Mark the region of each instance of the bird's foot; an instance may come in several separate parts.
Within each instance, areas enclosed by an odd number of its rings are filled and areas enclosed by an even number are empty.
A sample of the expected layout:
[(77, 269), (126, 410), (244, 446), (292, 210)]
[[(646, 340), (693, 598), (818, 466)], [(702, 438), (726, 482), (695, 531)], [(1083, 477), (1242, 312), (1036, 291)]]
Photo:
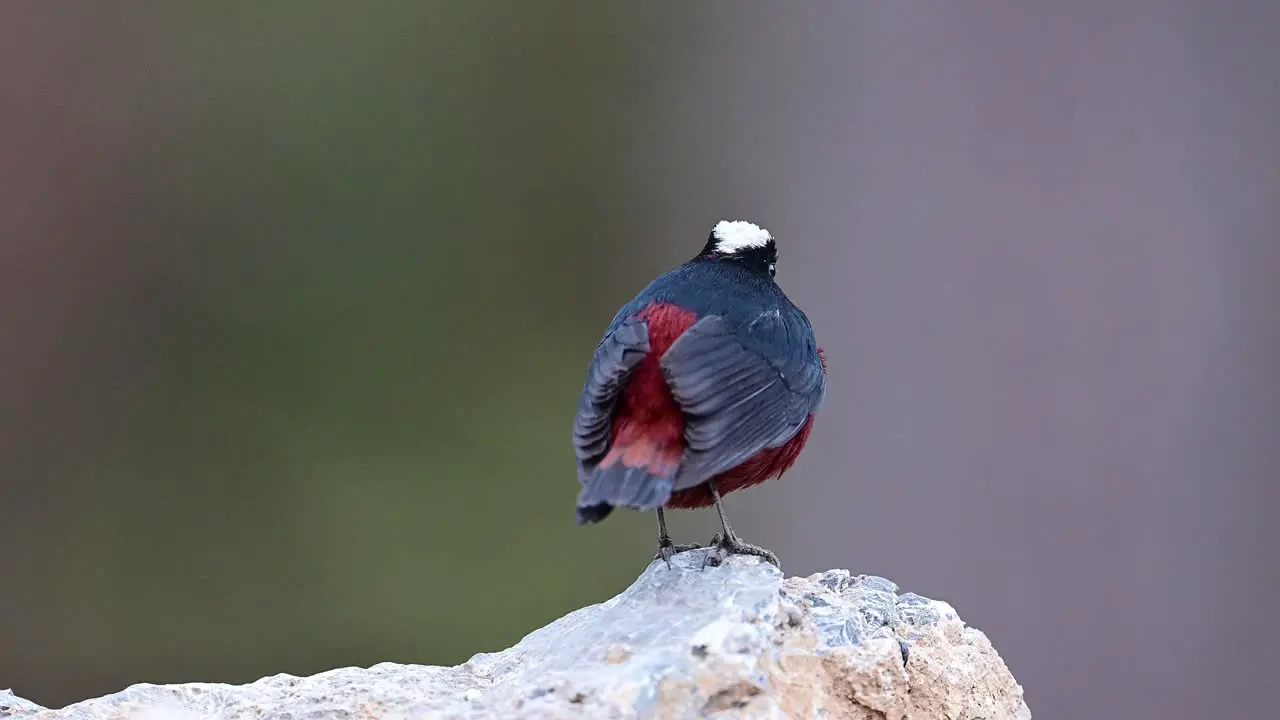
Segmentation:
[(770, 551), (758, 546), (743, 542), (734, 534), (723, 536), (719, 532), (713, 537), (709, 547), (713, 549), (704, 560), (703, 567), (721, 565), (728, 556), (736, 554), (756, 556), (761, 558), (780, 569), (780, 564), (776, 555)]
[(659, 542), (658, 551), (654, 557), (655, 560), (660, 559), (664, 561), (669, 569), (671, 566), (671, 558), (678, 553), (699, 549), (704, 546), (696, 544), (674, 544), (669, 537)]

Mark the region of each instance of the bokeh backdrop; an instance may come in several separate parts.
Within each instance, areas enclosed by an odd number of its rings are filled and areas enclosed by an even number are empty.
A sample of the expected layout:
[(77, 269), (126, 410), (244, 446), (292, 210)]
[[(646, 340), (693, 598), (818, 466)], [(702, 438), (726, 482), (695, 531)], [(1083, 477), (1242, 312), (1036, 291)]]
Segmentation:
[[(588, 358), (606, 322), (647, 280), (697, 252), (715, 220), (744, 217), (769, 227), (780, 240), (779, 282), (811, 316), (830, 361), (830, 392), (807, 453), (784, 480), (730, 497), (728, 509), (743, 537), (776, 550), (792, 575), (836, 567), (891, 577), (907, 589), (950, 601), (1000, 648), (1039, 718), (1264, 716), (1275, 708), (1255, 694), (1280, 672), (1272, 615), (1280, 578), (1280, 138), (1280, 3), (1189, 0), (1061, 3), (475, 2), (82, 3), (21, 1), (0, 4), (0, 686), (52, 707), (140, 682), (227, 681), (388, 661), (449, 664), (508, 645), (560, 614), (619, 592), (645, 566), (653, 547), (653, 518), (624, 512), (595, 527), (576, 527), (570, 422)], [(706, 541), (717, 524), (711, 512), (675, 516), (678, 537)]]

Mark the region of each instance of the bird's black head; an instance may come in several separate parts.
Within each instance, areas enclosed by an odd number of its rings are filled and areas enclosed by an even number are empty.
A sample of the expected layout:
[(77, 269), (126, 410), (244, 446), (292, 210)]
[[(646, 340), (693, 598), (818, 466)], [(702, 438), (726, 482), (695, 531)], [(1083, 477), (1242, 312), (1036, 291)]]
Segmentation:
[(768, 231), (752, 223), (745, 221), (720, 221), (713, 229), (704, 248), (695, 259), (699, 260), (722, 261), (739, 263), (753, 271), (770, 278), (774, 277), (777, 259), (777, 249), (774, 239)]

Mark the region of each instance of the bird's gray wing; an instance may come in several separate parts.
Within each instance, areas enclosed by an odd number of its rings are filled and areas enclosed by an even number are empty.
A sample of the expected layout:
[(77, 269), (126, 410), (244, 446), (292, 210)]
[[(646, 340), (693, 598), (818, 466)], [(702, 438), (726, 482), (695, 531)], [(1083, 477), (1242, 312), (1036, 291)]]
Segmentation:
[(607, 452), (610, 440), (612, 416), (620, 391), (629, 375), (650, 350), (647, 324), (641, 319), (633, 318), (624, 321), (608, 333), (597, 346), (590, 364), (574, 422), (573, 443), (577, 460), (580, 483), (585, 483), (591, 471)]
[(664, 376), (685, 416), (686, 449), (675, 485), (676, 490), (692, 487), (743, 462), (764, 449), (780, 446), (792, 438), (820, 405), (825, 395), (825, 375), (807, 321), (787, 323), (778, 311), (768, 311), (736, 331), (722, 316), (703, 316), (674, 342), (660, 360)]

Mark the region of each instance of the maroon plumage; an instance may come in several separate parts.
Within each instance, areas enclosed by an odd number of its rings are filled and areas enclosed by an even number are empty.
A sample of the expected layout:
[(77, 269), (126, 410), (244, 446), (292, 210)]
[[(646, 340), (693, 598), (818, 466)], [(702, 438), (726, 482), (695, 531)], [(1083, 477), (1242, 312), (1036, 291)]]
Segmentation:
[(577, 503), (579, 522), (599, 522), (618, 506), (658, 511), (661, 556), (667, 559), (676, 551), (667, 534), (661, 508), (696, 508), (716, 505), (725, 529), (717, 549), (761, 555), (775, 562), (772, 554), (736, 539), (720, 505), (721, 496), (781, 475), (795, 462), (810, 436), (814, 415), (825, 396), (826, 364), (808, 321), (773, 281), (777, 249), (768, 233), (748, 223), (720, 223), (697, 258), (658, 278), (616, 315), (594, 354), (575, 420), (574, 440), (581, 486)]
[(650, 350), (639, 362), (623, 387), (612, 420), (612, 442), (598, 468), (608, 468), (618, 461), (627, 467), (647, 469), (654, 477), (674, 476), (684, 451), (684, 416), (664, 378), (658, 361), (676, 339), (697, 320), (696, 313), (669, 303), (653, 303), (643, 308), (637, 315), (646, 322)]

